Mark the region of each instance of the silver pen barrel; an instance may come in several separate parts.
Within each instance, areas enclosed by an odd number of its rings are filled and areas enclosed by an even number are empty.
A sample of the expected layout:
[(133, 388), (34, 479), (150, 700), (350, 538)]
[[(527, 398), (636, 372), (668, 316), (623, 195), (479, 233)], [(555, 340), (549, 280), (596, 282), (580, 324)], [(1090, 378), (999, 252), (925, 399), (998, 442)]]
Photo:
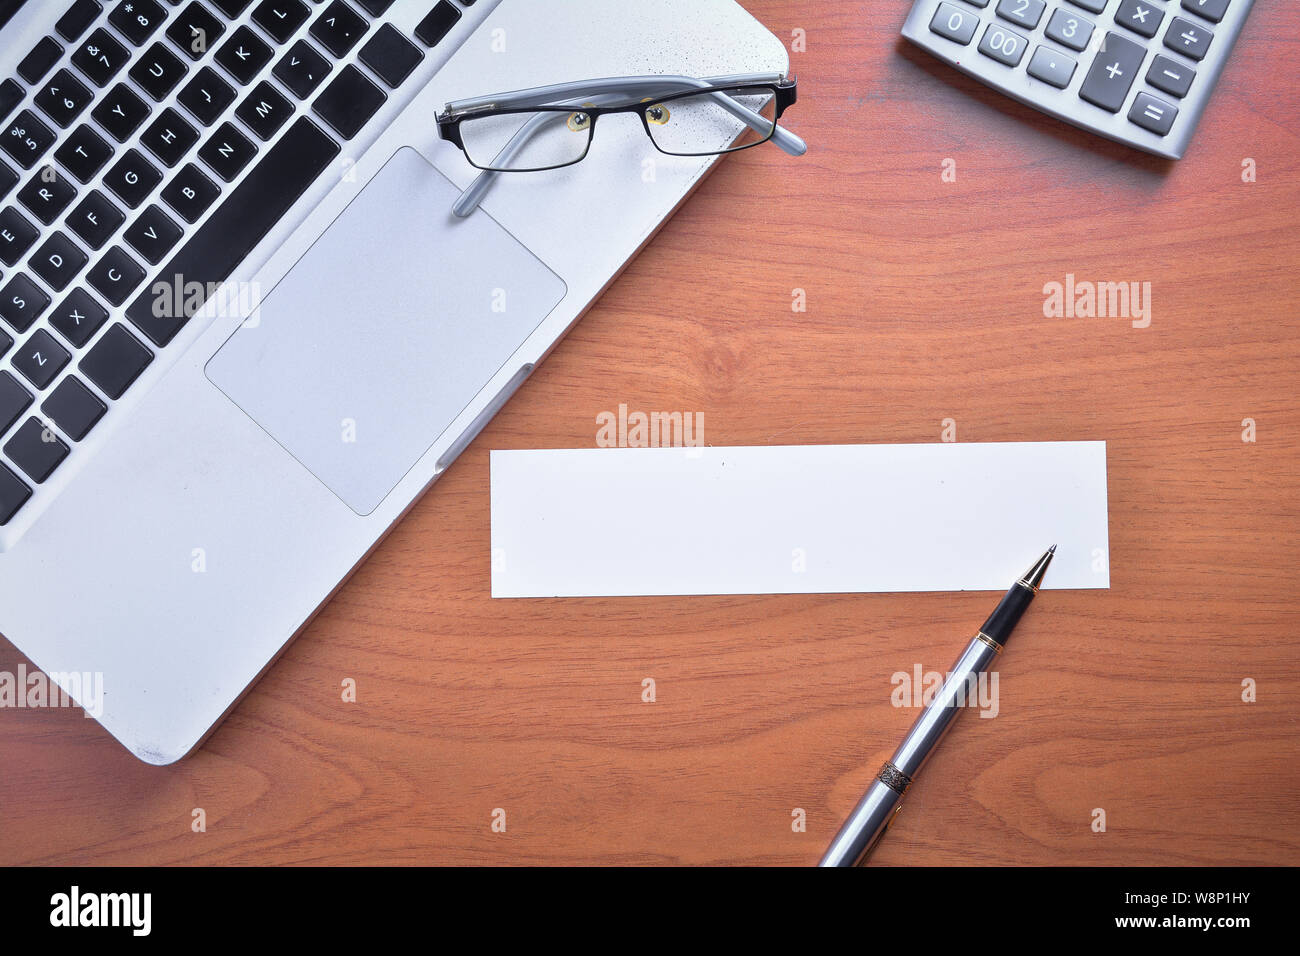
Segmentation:
[(999, 654), (1002, 646), (980, 632), (971, 642), (953, 666), (950, 675), (932, 700), (923, 710), (890, 760), (883, 765), (875, 780), (841, 827), (819, 863), (823, 867), (849, 867), (859, 865), (879, 840), (901, 808), (903, 796), (960, 711), (977, 698), (977, 680)]

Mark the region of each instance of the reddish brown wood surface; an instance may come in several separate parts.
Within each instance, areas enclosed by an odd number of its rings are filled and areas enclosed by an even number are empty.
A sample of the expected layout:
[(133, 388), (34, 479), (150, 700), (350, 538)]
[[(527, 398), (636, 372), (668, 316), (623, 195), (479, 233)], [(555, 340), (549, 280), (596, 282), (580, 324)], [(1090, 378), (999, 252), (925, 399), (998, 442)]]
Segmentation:
[[(702, 412), (710, 444), (938, 441), (946, 418), (962, 441), (1105, 439), (1108, 443), (1112, 589), (1044, 594), (1001, 661), (999, 717), (962, 720), (921, 779), (876, 859), (879, 863), (1215, 864), (1300, 863), (1300, 773), (1297, 750), (1300, 372), (1300, 88), (1294, 78), (1300, 7), (1259, 2), (1186, 159), (1167, 164), (1046, 119), (958, 75), (897, 39), (907, 3), (745, 1), (783, 39), (806, 30), (807, 51), (792, 55), (802, 94), (787, 123), (812, 144), (801, 161), (764, 147), (726, 161), (196, 755), (169, 769), (140, 765), (93, 722), (69, 711), (0, 711), (0, 863), (812, 863), (915, 714), (890, 705), (891, 673), (946, 669), (991, 605), (990, 594), (782, 596), (506, 601), (490, 599), (488, 449), (593, 446), (600, 411), (629, 408)], [(1151, 282), (1152, 322), (1140, 330), (1124, 318), (1043, 318), (1043, 286), (1070, 274), (1087, 280)], [(0, 641), (0, 669), (14, 670), (23, 657)], [(340, 700), (340, 681), (357, 680), (358, 703)], [(807, 312), (791, 312), (792, 290), (806, 290)], [(191, 832), (193, 809), (206, 811), (207, 833)], [(640, 700), (645, 677), (656, 680), (657, 702)], [(1258, 702), (1241, 701), (1245, 678), (1257, 682)], [(506, 810), (506, 833), (492, 832), (493, 809)], [(1243, 160), (1256, 161), (1257, 182), (1242, 182)], [(941, 181), (944, 159), (956, 160), (956, 182)], [(1106, 810), (1106, 833), (1092, 831), (1094, 809)], [(1243, 442), (1243, 419), (1255, 420), (1258, 440)], [(806, 833), (791, 828), (794, 809), (806, 811)], [(628, 502), (651, 522), (655, 502)]]

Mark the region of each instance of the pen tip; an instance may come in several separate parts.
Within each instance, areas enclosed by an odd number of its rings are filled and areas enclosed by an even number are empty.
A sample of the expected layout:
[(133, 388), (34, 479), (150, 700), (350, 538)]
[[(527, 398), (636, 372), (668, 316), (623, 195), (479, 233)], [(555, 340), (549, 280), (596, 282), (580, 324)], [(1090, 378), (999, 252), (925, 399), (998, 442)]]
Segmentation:
[(1056, 550), (1057, 545), (1053, 544), (1048, 550), (1049, 555), (1050, 554), (1054, 554)]

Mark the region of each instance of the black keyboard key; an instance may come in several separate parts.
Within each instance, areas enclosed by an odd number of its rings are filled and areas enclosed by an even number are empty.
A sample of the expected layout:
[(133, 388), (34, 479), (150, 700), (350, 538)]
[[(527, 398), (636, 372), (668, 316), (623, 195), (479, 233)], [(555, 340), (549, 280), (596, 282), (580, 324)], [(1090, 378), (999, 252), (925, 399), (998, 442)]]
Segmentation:
[(4, 163), (0, 162), (0, 198), (5, 197), (19, 181), (19, 176)]
[(89, 182), (108, 161), (112, 157), (113, 149), (111, 145), (96, 133), (89, 125), (83, 124), (70, 134), (55, 152), (55, 159), (83, 184)]
[(238, 17), (249, 4), (252, 0), (211, 0), (211, 2), (229, 18), (233, 19)]
[(92, 111), (92, 118), (119, 143), (124, 143), (147, 118), (151, 108), (129, 87), (125, 83), (120, 83), (103, 96)]
[[(0, 359), (6, 354), (13, 345), (13, 339), (2, 329), (0, 329)], [(1, 433), (4, 428), (0, 428)]]
[(305, 99), (313, 93), (331, 69), (330, 63), (307, 42), (298, 40), (274, 67), (273, 74), (300, 99)]
[(155, 101), (162, 101), (188, 72), (187, 66), (166, 46), (160, 42), (156, 42), (138, 58), (129, 71), (129, 76)]
[(166, 11), (154, 0), (121, 0), (109, 16), (109, 22), (135, 46), (142, 46), (166, 18)]
[(197, 130), (173, 109), (167, 107), (140, 137), (140, 142), (168, 167), (174, 167), (200, 138)]
[(217, 52), (214, 57), (215, 61), (242, 85), (247, 85), (271, 59), (273, 54), (271, 48), (246, 26), (240, 26)]
[(336, 57), (343, 57), (353, 48), (368, 28), (368, 23), (340, 0), (333, 0), (314, 22), (308, 33)]
[(219, 195), (219, 187), (194, 164), (189, 163), (179, 171), (161, 192), (161, 198), (186, 222), (193, 223), (197, 221)]
[(50, 303), (50, 297), (42, 290), (24, 273), (16, 273), (0, 292), (0, 316), (11, 328), (20, 333), (26, 332)]
[(107, 406), (76, 377), (70, 375), (48, 396), (41, 406), (43, 414), (73, 441), (81, 441), (107, 411)]
[(86, 281), (107, 300), (114, 306), (121, 305), (142, 282), (146, 274), (143, 268), (130, 257), (120, 246), (114, 245), (87, 274)]
[(104, 184), (125, 203), (131, 208), (137, 208), (152, 191), (162, 178), (162, 174), (140, 153), (134, 149), (129, 149), (108, 172), (104, 178)]
[(6, 371), (0, 371), (0, 434), (5, 433), (31, 404), (34, 398), (19, 382), (13, 375)]
[(34, 115), (30, 110), (24, 109), (5, 127), (0, 147), (24, 169), (30, 169), (53, 144), (56, 137), (54, 132)]
[[(18, 380), (7, 372), (0, 372), (0, 434), (4, 434), (31, 404), (31, 393), (18, 384)], [(9, 338), (9, 343), (13, 346), (13, 339)]]
[(61, 57), (63, 53), (63, 47), (51, 37), (47, 36), (41, 39), (38, 43), (19, 64), (16, 70), (29, 84), (38, 84)]
[(172, 249), (183, 234), (183, 230), (156, 205), (151, 205), (141, 215), (124, 233), (124, 240), (151, 264), (156, 265)]
[(355, 67), (348, 64), (315, 101), (312, 109), (345, 140), (353, 138), (386, 100), (386, 94)]
[(203, 57), (224, 32), (225, 26), (219, 19), (195, 0), (178, 13), (166, 30), (166, 35), (192, 59), (197, 60)]
[(36, 417), (31, 417), (18, 428), (4, 447), (5, 454), (33, 481), (38, 484), (44, 482), (66, 457), (70, 449), (56, 434)]
[(210, 126), (236, 98), (235, 90), (211, 68), (205, 66), (199, 72), (182, 90), (177, 98), (178, 102), (205, 126)]
[(35, 242), (39, 235), (40, 230), (12, 207), (6, 207), (0, 214), (0, 262), (10, 266), (14, 266)]
[(125, 47), (102, 28), (97, 28), (89, 37), (78, 46), (71, 59), (73, 64), (98, 87), (105, 87), (126, 63), (129, 55)]
[(102, 10), (100, 4), (94, 0), (76, 0), (56, 23), (56, 30), (67, 42), (75, 42), (98, 17)]
[(5, 466), (0, 463), (0, 527), (8, 524), (31, 495), (30, 489)]
[(299, 0), (264, 0), (253, 10), (252, 21), (263, 29), (279, 44), (285, 43), (309, 17), (309, 8)]
[(22, 86), (12, 79), (6, 79), (0, 85), (0, 120), (4, 119), (15, 109), (25, 96), (25, 92)]
[(254, 88), (236, 110), (236, 116), (248, 126), (258, 138), (264, 141), (269, 140), (289, 118), (294, 110), (293, 105), (268, 82), (263, 81)]
[(395, 0), (357, 0), (358, 4), (367, 12), (373, 16), (377, 17), (385, 13)]
[(257, 149), (253, 143), (229, 122), (222, 124), (198, 152), (199, 157), (225, 181), (230, 182), (241, 172), (256, 155)]
[(93, 250), (98, 250), (110, 239), (125, 219), (124, 215), (113, 202), (98, 189), (91, 191), (69, 215), (66, 221), (67, 227)]
[(62, 128), (67, 128), (88, 105), (92, 96), (91, 91), (69, 71), (61, 68), (35, 95), (34, 100), (36, 106)]
[(65, 289), (88, 262), (88, 257), (63, 231), (56, 231), (45, 241), (29, 262), (29, 267), (57, 293)]
[(450, 31), (461, 18), (461, 11), (447, 0), (440, 0), (430, 13), (416, 26), (415, 33), (416, 37), (430, 47), (436, 46)]
[(1145, 56), (1145, 46), (1112, 32), (1107, 34), (1103, 45), (1096, 55), (1090, 70), (1079, 92), (1081, 98), (1112, 113), (1118, 112), (1125, 100)]
[(395, 88), (409, 76), (423, 58), (423, 53), (390, 24), (385, 23), (361, 49), (358, 55), (359, 60), (373, 71), (391, 88)]
[[(222, 283), (338, 155), (341, 147), (304, 116), (295, 121), (195, 234), (162, 269), (162, 276), (182, 276), (185, 282)], [(181, 316), (154, 316), (152, 295), (138, 297), (127, 310), (127, 317), (160, 348), (171, 341), (201, 304), (187, 302)]]
[(78, 368), (86, 378), (112, 400), (118, 400), (152, 361), (154, 355), (120, 323), (111, 327), (79, 363)]
[(75, 198), (77, 193), (77, 187), (52, 166), (45, 166), (18, 192), (16, 198), (41, 222), (46, 225), (51, 225)]
[(11, 360), (12, 364), (38, 391), (46, 389), (72, 358), (70, 353), (65, 349), (44, 329), (39, 329), (31, 337), (15, 354)]
[(85, 290), (79, 287), (69, 294), (50, 316), (49, 321), (51, 326), (77, 349), (83, 347), (108, 318), (108, 311)]

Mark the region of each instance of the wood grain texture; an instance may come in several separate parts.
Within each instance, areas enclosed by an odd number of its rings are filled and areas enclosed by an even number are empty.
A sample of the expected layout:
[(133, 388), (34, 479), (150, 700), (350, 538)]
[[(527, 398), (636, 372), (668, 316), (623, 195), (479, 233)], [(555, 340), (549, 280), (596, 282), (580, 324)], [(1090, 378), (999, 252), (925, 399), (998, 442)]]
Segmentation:
[[(1300, 466), (1300, 85), (1294, 81), (1300, 6), (1258, 3), (1186, 160), (1170, 164), (1088, 136), (989, 92), (898, 40), (906, 2), (744, 0), (781, 37), (807, 30), (807, 52), (793, 55), (802, 98), (786, 119), (812, 146), (802, 161), (762, 148), (726, 161), (193, 758), (163, 770), (138, 764), (93, 722), (70, 712), (0, 711), (0, 863), (611, 863), (812, 864), (915, 715), (889, 704), (894, 671), (945, 670), (994, 602), (990, 593), (495, 601), (490, 598), (488, 449), (593, 446), (597, 413), (618, 408), (701, 411), (713, 445), (939, 441), (942, 419), (955, 419), (959, 441), (1108, 440), (1112, 589), (1044, 594), (1002, 658), (999, 717), (965, 716), (922, 777), (875, 861), (885, 864), (1300, 864), (1300, 771), (1294, 689), (1299, 682)], [(1043, 318), (1043, 285), (1065, 278), (1152, 282), (1152, 325), (1136, 330), (1126, 319)], [(342, 678), (358, 681), (359, 703), (340, 702)], [(0, 642), (0, 669), (14, 669), (22, 655)], [(1241, 702), (1242, 679), (1258, 681), (1258, 702)], [(507, 810), (507, 833), (490, 831), (492, 809)], [(207, 833), (190, 832), (194, 807), (207, 811)], [(1107, 833), (1091, 832), (1092, 809), (1106, 809)], [(791, 312), (793, 289), (807, 290), (808, 312)], [(640, 702), (644, 677), (657, 681), (657, 702)], [(1245, 157), (1258, 162), (1258, 182), (1240, 181)], [(957, 182), (941, 182), (943, 159), (957, 160)], [(807, 811), (807, 832), (792, 832), (792, 809)], [(1244, 418), (1257, 421), (1257, 442), (1242, 442)]]

